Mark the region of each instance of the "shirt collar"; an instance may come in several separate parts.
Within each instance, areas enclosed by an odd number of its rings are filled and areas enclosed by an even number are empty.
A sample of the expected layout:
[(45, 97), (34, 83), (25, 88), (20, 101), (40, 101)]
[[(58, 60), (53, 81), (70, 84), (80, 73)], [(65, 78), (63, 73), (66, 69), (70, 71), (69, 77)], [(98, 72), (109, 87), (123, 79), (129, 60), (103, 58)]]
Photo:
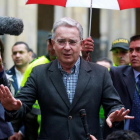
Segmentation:
[(140, 73), (140, 72), (139, 72), (134, 69), (133, 69), (135, 80), (137, 80), (138, 76)]
[(17, 70), (15, 66), (15, 71), (17, 74), (21, 74), (20, 71)]
[[(79, 71), (80, 63), (80, 56), (74, 65), (71, 69), (71, 73), (77, 73)], [(58, 60), (58, 68), (62, 73), (66, 73), (62, 68)]]
[(15, 73), (19, 75), (24, 75), (24, 72), (23, 74), (18, 70), (17, 70), (15, 66)]

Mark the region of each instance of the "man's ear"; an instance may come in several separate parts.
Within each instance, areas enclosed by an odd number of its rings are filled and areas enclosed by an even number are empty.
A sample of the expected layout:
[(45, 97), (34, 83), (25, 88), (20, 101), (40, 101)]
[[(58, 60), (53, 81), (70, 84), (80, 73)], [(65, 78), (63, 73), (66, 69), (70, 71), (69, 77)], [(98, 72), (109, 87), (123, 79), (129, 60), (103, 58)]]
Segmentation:
[(82, 48), (84, 44), (83, 38), (81, 41), (81, 50), (82, 52)]
[(31, 58), (32, 56), (32, 52), (30, 50), (29, 55)]

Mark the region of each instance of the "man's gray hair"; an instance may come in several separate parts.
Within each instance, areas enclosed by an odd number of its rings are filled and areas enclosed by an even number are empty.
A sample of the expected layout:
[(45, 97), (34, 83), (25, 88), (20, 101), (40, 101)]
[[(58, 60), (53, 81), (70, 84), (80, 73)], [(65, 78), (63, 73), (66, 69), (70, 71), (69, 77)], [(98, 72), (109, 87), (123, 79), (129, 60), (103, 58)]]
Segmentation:
[(83, 29), (81, 25), (81, 24), (74, 20), (68, 17), (63, 17), (65, 18), (61, 18), (58, 22), (57, 20), (53, 25), (53, 29), (52, 38), (54, 41), (56, 29), (60, 26), (65, 26), (76, 27), (77, 28), (79, 32), (79, 36), (82, 41), (83, 37)]

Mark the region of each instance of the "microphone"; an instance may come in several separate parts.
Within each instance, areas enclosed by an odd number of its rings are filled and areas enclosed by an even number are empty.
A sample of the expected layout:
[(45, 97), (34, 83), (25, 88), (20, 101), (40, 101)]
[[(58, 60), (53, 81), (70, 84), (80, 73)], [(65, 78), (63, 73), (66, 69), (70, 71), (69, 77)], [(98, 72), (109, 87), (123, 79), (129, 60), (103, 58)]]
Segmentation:
[(11, 17), (0, 17), (0, 35), (8, 34), (12, 35), (16, 35), (16, 36), (20, 35), (23, 31), (23, 25), (24, 27), (22, 20), (20, 19), (15, 18)]
[(83, 125), (85, 132), (87, 140), (92, 140), (90, 138), (90, 134), (88, 128), (87, 120), (86, 115), (86, 110), (85, 109), (81, 109), (79, 112)]

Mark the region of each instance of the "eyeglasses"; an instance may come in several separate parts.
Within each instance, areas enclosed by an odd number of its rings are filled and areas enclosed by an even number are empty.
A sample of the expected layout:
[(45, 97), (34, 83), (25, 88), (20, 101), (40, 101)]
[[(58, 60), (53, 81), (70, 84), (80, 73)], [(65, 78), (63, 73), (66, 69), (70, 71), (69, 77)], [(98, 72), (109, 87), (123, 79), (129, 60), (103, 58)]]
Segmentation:
[(129, 48), (129, 52), (132, 53), (134, 52), (134, 50), (138, 53), (140, 53), (140, 47), (135, 47), (137, 48)]
[(59, 39), (55, 41), (54, 39), (54, 42), (61, 46), (66, 46), (67, 42), (69, 42), (67, 43), (71, 46), (75, 46), (83, 40), (78, 41), (70, 39), (67, 41), (65, 39)]

